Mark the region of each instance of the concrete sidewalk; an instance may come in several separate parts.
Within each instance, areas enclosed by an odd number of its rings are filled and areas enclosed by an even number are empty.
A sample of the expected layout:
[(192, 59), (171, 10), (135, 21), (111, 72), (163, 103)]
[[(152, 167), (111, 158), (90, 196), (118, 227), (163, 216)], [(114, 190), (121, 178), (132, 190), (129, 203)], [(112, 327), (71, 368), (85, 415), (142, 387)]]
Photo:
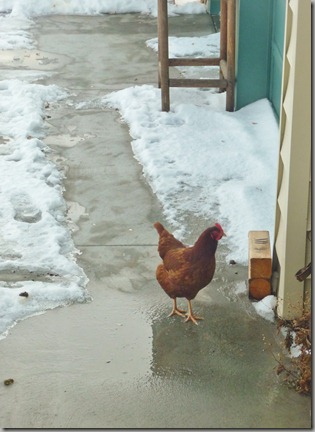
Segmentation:
[[(218, 257), (216, 279), (198, 295), (193, 308), (206, 318), (198, 327), (177, 317), (167, 318), (172, 303), (155, 281), (155, 268), (160, 261), (157, 251), (157, 234), (153, 227), (155, 220), (163, 221), (161, 207), (142, 176), (141, 167), (133, 157), (127, 126), (120, 121), (118, 112), (107, 109), (75, 110), (72, 104), (61, 102), (48, 110), (50, 131), (46, 141), (53, 149), (53, 158), (66, 173), (65, 197), (69, 204), (75, 243), (82, 253), (78, 260), (90, 280), (88, 289), (93, 298), (92, 302), (54, 310), (19, 323), (0, 344), (0, 366), (2, 381), (11, 376), (16, 382), (11, 386), (0, 386), (0, 426), (10, 428), (304, 428), (311, 426), (311, 401), (282, 385), (275, 373), (276, 364), (271, 352), (279, 352), (276, 327), (256, 315), (247, 297), (233, 296), (231, 288), (239, 281), (246, 279), (246, 268), (229, 266)], [(56, 84), (69, 90), (73, 103), (90, 100), (112, 91), (137, 84), (157, 84), (157, 56), (144, 45), (146, 40), (156, 36), (156, 19), (135, 15), (103, 16), (99, 17), (59, 16), (38, 18), (34, 31), (39, 53), (47, 61), (41, 64), (19, 65), (55, 72), (43, 84)], [(176, 16), (169, 20), (171, 32), (178, 36), (204, 35), (211, 30), (209, 16)], [(192, 243), (200, 232), (197, 219), (191, 217)]]

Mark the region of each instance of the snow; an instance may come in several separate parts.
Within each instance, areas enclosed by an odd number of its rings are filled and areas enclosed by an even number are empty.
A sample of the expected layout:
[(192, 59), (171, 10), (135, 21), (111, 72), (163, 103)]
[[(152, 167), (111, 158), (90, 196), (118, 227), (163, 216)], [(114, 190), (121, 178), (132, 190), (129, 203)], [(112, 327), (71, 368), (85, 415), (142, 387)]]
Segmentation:
[[(220, 52), (220, 33), (216, 33), (198, 37), (181, 37), (169, 36), (169, 58), (189, 57), (193, 57), (192, 56), (200, 58), (214, 57), (218, 57)], [(157, 52), (158, 50), (158, 38), (153, 38), (147, 41), (146, 40), (146, 45), (152, 49)], [(198, 67), (199, 71), (202, 68)]]
[[(139, 13), (156, 17), (157, 15), (157, 0), (56, 0), (52, 2), (51, 0), (0, 0), (0, 49), (34, 48), (34, 42), (30, 33), (33, 22), (32, 18), (36, 16), (60, 14), (61, 15), (92, 15), (107, 14), (130, 13)], [(168, 15), (173, 16), (179, 14), (202, 14), (206, 12), (205, 5), (198, 2), (192, 2), (181, 5), (173, 4), (173, 1), (169, 1), (168, 8)]]
[[(169, 36), (169, 58), (192, 57), (200, 58), (215, 57), (219, 57), (220, 53), (220, 33), (217, 33), (199, 37), (183, 37)], [(219, 71), (218, 67), (211, 66), (201, 67), (192, 66), (188, 67), (176, 67), (185, 78), (206, 78), (219, 79)], [(158, 50), (158, 38), (152, 38), (146, 42), (147, 46), (157, 52)]]
[[(296, 333), (297, 332), (291, 331), (291, 335), (293, 340), (289, 350), (289, 355), (291, 358), (295, 358), (299, 357), (302, 353), (302, 351), (303, 345), (301, 344), (297, 345), (295, 341), (296, 337)], [(290, 330), (285, 326), (281, 326), (280, 329), (281, 333), (284, 337), (285, 338)]]
[[(160, 110), (160, 90), (150, 85), (142, 85), (100, 96), (96, 101), (83, 100), (75, 109), (111, 107), (119, 110), (122, 118), (130, 128), (131, 144), (135, 157), (142, 166), (144, 175), (163, 207), (165, 218), (178, 236), (184, 238), (187, 233), (186, 217), (190, 215), (204, 218), (210, 222), (220, 221), (228, 235), (225, 242), (228, 252), (225, 260), (232, 258), (241, 263), (247, 263), (247, 236), (249, 230), (269, 230), (272, 242), (276, 186), (278, 127), (269, 100), (261, 100), (234, 113), (225, 112), (225, 95), (202, 89), (171, 89), (171, 112), (165, 113)], [(45, 117), (50, 109), (58, 109), (58, 102), (69, 98), (67, 91), (54, 85), (45, 86), (34, 83), (46, 73), (29, 70), (15, 70), (15, 78), (4, 70), (0, 84), (0, 192), (1, 196), (0, 255), (0, 270), (7, 275), (8, 282), (0, 282), (0, 336), (5, 337), (11, 327), (20, 320), (56, 307), (91, 300), (86, 288), (88, 279), (76, 261), (77, 251), (72, 240), (68, 210), (63, 195), (63, 174), (52, 161), (50, 148), (43, 141), (49, 132), (45, 125)], [(33, 50), (37, 45), (32, 36), (33, 17), (41, 15), (62, 14), (96, 15), (106, 13), (138, 13), (157, 16), (157, 0), (54, 0), (0, 0), (0, 50)], [(205, 37), (183, 38), (170, 38), (170, 56), (216, 56), (219, 49), (219, 33)], [(169, 14), (186, 13), (205, 13), (205, 6), (195, 1), (179, 6), (169, 2)], [(255, 305), (257, 311), (270, 320), (273, 300), (269, 299), (267, 304), (260, 302)], [(179, 68), (184, 76), (196, 76), (196, 68)], [(215, 76), (217, 68), (198, 68), (198, 72)], [(157, 38), (147, 41), (148, 49), (157, 49)], [(24, 292), (29, 293), (27, 298), (18, 295)], [(21, 281), (20, 274), (27, 280)]]
[(246, 281), (240, 281), (236, 283), (235, 286), (234, 290), (236, 295), (242, 295), (246, 294), (247, 296), (248, 290), (247, 286), (245, 282)]
[(274, 322), (275, 316), (275, 310), (277, 303), (277, 298), (273, 295), (268, 295), (263, 299), (257, 302), (253, 302), (253, 305), (257, 313), (265, 319), (269, 321)]
[[(50, 152), (42, 140), (47, 132), (44, 124), (45, 108), (67, 97), (67, 93), (56, 86), (44, 86), (13, 79), (0, 81), (0, 133), (2, 137), (0, 144), (0, 175), (1, 215), (0, 236), (0, 271), (8, 276), (9, 282), (0, 282), (0, 334), (5, 335), (7, 331), (16, 321), (44, 310), (78, 301), (86, 301), (89, 297), (85, 289), (87, 278), (83, 271), (75, 262), (76, 250), (72, 241), (66, 218), (67, 209), (63, 196), (63, 175), (48, 157)], [(18, 274), (34, 280), (32, 281), (17, 282)], [(26, 301), (17, 294), (26, 291), (29, 295)]]
[[(30, 17), (44, 15), (60, 14), (65, 15), (89, 15), (127, 13), (138, 13), (157, 16), (157, 0), (56, 0), (53, 2), (50, 0), (41, 0), (39, 3), (34, 0), (1, 0), (0, 5), (1, 11), (12, 11), (12, 16), (19, 16)], [(168, 2), (168, 9), (169, 15), (173, 15), (185, 13), (188, 14), (196, 14), (205, 13), (205, 5), (198, 2), (191, 2), (180, 5), (173, 4), (172, 0)]]
[(104, 97), (99, 102), (119, 110), (123, 119), (129, 126), (132, 139), (132, 148), (136, 158), (143, 167), (144, 175), (163, 206), (165, 217), (170, 225), (176, 229), (175, 234), (182, 239), (187, 234), (183, 217), (188, 211), (209, 220), (209, 224), (216, 221), (221, 223), (228, 236), (228, 246), (230, 250), (226, 257), (227, 261), (233, 259), (240, 263), (246, 264), (248, 257), (248, 230), (267, 230), (273, 233), (273, 228), (276, 196), (277, 144), (278, 127), (269, 101), (265, 99), (254, 103), (238, 111), (231, 113), (225, 111), (225, 95), (196, 89), (171, 89), (171, 111), (167, 113), (160, 110), (160, 90), (152, 86), (145, 85), (127, 88)]

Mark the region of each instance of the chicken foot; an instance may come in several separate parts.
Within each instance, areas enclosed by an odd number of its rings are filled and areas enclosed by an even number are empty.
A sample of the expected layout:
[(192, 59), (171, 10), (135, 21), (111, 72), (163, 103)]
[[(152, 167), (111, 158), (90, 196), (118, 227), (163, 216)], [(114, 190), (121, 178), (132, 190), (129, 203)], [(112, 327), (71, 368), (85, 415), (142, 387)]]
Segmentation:
[(169, 316), (177, 315), (183, 317), (185, 317), (186, 311), (182, 310), (177, 307), (177, 300), (175, 297), (173, 300), (173, 308), (171, 312), (168, 316), (171, 317)]
[(202, 320), (205, 318), (197, 316), (193, 314), (192, 308), (191, 301), (187, 299), (188, 303), (188, 312), (186, 314), (187, 318), (186, 318), (185, 322), (191, 321), (197, 325), (198, 325), (197, 320)]

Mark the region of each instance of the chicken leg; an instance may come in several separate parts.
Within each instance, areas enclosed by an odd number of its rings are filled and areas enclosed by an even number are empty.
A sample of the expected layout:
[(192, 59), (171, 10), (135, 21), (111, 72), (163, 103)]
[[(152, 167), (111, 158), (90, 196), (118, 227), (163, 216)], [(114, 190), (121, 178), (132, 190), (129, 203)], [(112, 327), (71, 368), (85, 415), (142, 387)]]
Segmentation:
[(193, 314), (192, 308), (191, 301), (187, 299), (188, 303), (188, 312), (186, 314), (187, 318), (186, 318), (185, 322), (191, 321), (197, 325), (198, 325), (197, 321), (195, 320), (201, 320), (205, 319), (203, 317), (199, 317)]
[(175, 297), (173, 300), (173, 308), (171, 312), (168, 316), (170, 317), (171, 316), (176, 315), (180, 316), (185, 317), (185, 313), (187, 312), (178, 308), (177, 307), (177, 300)]

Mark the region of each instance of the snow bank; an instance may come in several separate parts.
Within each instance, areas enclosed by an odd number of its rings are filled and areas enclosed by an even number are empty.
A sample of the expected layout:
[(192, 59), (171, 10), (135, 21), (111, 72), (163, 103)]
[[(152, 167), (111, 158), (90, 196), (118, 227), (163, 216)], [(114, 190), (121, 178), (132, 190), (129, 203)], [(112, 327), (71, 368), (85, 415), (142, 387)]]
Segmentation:
[[(51, 281), (41, 282), (27, 281), (12, 283), (8, 283), (0, 282), (0, 339), (4, 338), (8, 333), (9, 329), (17, 322), (34, 315), (42, 314), (47, 310), (62, 306), (68, 305), (79, 302), (85, 302), (87, 298), (83, 290), (77, 283), (69, 281), (56, 281), (51, 278)], [(19, 295), (27, 293), (27, 297)]]
[[(220, 53), (220, 33), (215, 33), (204, 36), (198, 37), (181, 37), (169, 36), (169, 58), (192, 57), (206, 58), (211, 57), (218, 57)], [(147, 46), (156, 52), (158, 52), (158, 38), (153, 38), (145, 42)], [(202, 67), (197, 67), (200, 69)]]
[[(52, 2), (51, 0), (2, 0), (0, 3), (0, 11), (10, 11), (13, 16), (21, 16), (30, 17), (34, 16), (58, 14), (65, 15), (92, 15), (108, 13), (108, 14), (123, 13), (139, 13), (157, 16), (157, 0), (67, 0), (56, 0)], [(206, 12), (204, 4), (197, 2), (193, 2), (180, 5), (173, 4), (171, 0), (168, 5), (168, 10), (170, 15), (179, 14), (200, 14)]]
[[(9, 279), (34, 279), (34, 281), (11, 283), (0, 282), (0, 334), (6, 331), (15, 321), (45, 310), (72, 302), (87, 300), (88, 296), (85, 290), (87, 279), (82, 269), (76, 264), (75, 255), (79, 252), (75, 249), (66, 220), (67, 209), (63, 196), (63, 175), (47, 156), (49, 150), (40, 139), (44, 137), (46, 132), (44, 124), (45, 108), (66, 97), (66, 93), (56, 86), (46, 86), (31, 84), (17, 80), (0, 80), (0, 192), (1, 196), (0, 227), (0, 271), (9, 275)], [(18, 294), (26, 289), (30, 293), (30, 298), (22, 299)], [(43, 278), (48, 282), (35, 281), (39, 278)]]
[[(225, 94), (203, 89), (183, 89), (171, 88), (171, 109), (169, 113), (161, 112), (161, 91), (151, 86), (143, 86), (126, 89), (103, 98), (100, 102), (119, 110), (124, 121), (129, 125), (133, 151), (137, 160), (142, 164), (144, 175), (161, 202), (163, 206), (166, 219), (175, 227), (177, 236), (184, 238), (185, 232), (182, 216), (185, 212), (190, 211), (209, 220), (209, 224), (219, 219), (228, 235), (227, 243), (231, 253), (227, 255), (227, 260), (236, 257), (237, 261), (246, 264), (248, 255), (248, 230), (268, 230), (273, 241), (277, 170), (278, 162), (278, 125), (270, 103), (266, 98), (233, 113), (225, 112)], [(169, 37), (169, 57), (215, 57), (219, 55), (220, 34), (216, 33), (200, 37)], [(191, 68), (180, 67), (181, 73), (191, 78), (194, 73)], [(147, 41), (147, 46), (157, 51), (157, 37)], [(218, 68), (198, 68), (211, 70), (211, 76), (216, 76)]]
[[(32, 19), (34, 17), (46, 15), (91, 15), (129, 13), (139, 13), (152, 16), (157, 18), (157, 0), (57, 0), (53, 1), (49, 0), (0, 0), (0, 49), (33, 48), (36, 43), (29, 32), (34, 23)], [(171, 1), (168, 6), (168, 12), (170, 16), (180, 14), (201, 14), (206, 13), (205, 5), (198, 2), (194, 2), (181, 5), (176, 5)]]
[(143, 167), (143, 174), (163, 206), (165, 217), (176, 230), (176, 235), (183, 238), (186, 230), (182, 216), (188, 211), (209, 220), (209, 224), (217, 221), (221, 223), (228, 235), (225, 242), (232, 253), (225, 258), (246, 264), (248, 256), (248, 230), (268, 230), (273, 238), (278, 152), (278, 126), (270, 103), (267, 99), (261, 100), (233, 113), (225, 111), (225, 95), (198, 89), (171, 89), (171, 110), (168, 114), (160, 110), (160, 90), (151, 86), (136, 86), (106, 95), (99, 103), (119, 110), (123, 119), (129, 126), (132, 139), (132, 148), (136, 158)]

